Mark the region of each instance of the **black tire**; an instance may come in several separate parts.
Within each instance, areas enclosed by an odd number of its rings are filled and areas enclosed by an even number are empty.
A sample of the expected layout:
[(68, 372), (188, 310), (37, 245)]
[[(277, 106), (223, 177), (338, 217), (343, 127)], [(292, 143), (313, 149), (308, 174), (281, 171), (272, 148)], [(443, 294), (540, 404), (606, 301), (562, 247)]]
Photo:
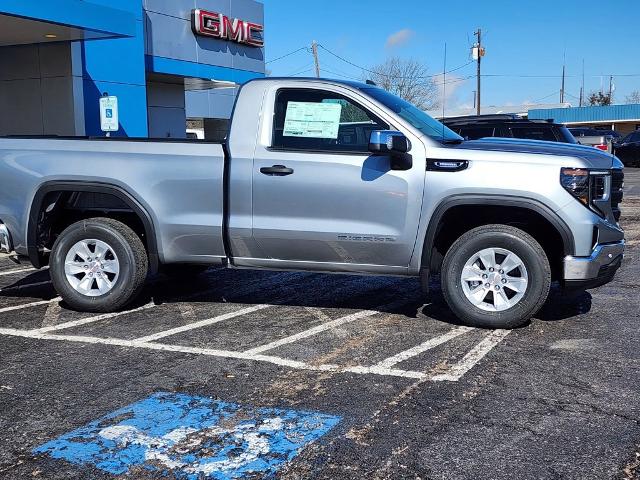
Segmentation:
[[(134, 231), (126, 225), (118, 221), (107, 218), (92, 218), (72, 224), (60, 234), (53, 247), (50, 259), (50, 273), (54, 287), (58, 293), (70, 307), (79, 311), (108, 313), (120, 310), (134, 300), (140, 292), (146, 279), (148, 270), (148, 256), (142, 241)], [(88, 239), (95, 239), (105, 242), (112, 248), (118, 259), (120, 269), (119, 274), (112, 289), (104, 295), (98, 296), (88, 296), (76, 291), (67, 279), (65, 272), (65, 261), (68, 253), (76, 243)]]
[[(541, 246), (532, 236), (517, 228), (505, 225), (496, 224), (478, 227), (464, 234), (453, 244), (445, 256), (442, 268), (441, 281), (444, 298), (453, 312), (466, 325), (483, 328), (511, 329), (524, 325), (542, 308), (549, 294), (551, 282), (551, 269), (545, 252)], [(508, 250), (518, 256), (524, 263), (529, 279), (524, 295), (514, 306), (502, 311), (486, 311), (473, 304), (466, 296), (463, 290), (461, 276), (466, 263), (474, 254), (488, 248), (498, 248)]]

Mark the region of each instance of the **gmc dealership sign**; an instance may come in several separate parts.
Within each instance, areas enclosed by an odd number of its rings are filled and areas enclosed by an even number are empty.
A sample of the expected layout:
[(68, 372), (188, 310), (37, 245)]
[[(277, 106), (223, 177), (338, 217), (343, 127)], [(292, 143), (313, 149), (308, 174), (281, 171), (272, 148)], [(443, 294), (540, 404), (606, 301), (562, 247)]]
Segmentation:
[(260, 48), (264, 46), (263, 32), (264, 28), (262, 25), (237, 19), (233, 19), (219, 13), (206, 11), (201, 9), (195, 9), (193, 12), (193, 29), (195, 34), (203, 36), (227, 40), (254, 47)]

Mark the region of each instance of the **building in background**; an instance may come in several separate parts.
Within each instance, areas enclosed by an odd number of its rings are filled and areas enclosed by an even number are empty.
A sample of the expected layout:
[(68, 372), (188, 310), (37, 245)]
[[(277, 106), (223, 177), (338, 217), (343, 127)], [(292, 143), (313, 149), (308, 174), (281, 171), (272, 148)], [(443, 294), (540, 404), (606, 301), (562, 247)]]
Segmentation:
[(553, 118), (556, 122), (565, 124), (570, 127), (591, 127), (600, 128), (617, 131), (623, 136), (636, 130), (640, 129), (640, 104), (626, 105), (596, 106), (566, 108), (536, 109), (529, 110), (528, 115), (530, 119), (544, 119)]
[[(511, 114), (532, 120), (552, 120), (557, 123), (565, 124), (569, 127), (592, 127), (600, 129), (618, 131), (622, 136), (640, 129), (640, 105), (622, 105), (575, 107), (568, 103), (561, 104), (535, 104), (496, 106), (487, 106), (482, 108), (482, 115)], [(476, 108), (466, 108), (446, 109), (444, 117), (441, 110), (435, 110), (427, 112), (435, 118), (442, 119), (476, 115)]]
[(211, 136), (217, 138), (221, 128), (229, 114), (237, 86), (251, 79), (264, 76), (265, 69), (263, 37), (264, 9), (262, 4), (253, 0), (62, 0), (44, 2), (37, 0), (3, 0), (0, 4), (0, 135), (31, 135), (92, 136), (101, 135), (98, 99), (106, 93), (118, 97), (120, 126), (116, 136), (167, 138), (185, 138), (187, 118), (198, 119)]
[[(511, 114), (520, 116), (526, 118), (530, 109), (545, 109), (568, 108), (572, 106), (568, 103), (554, 104), (530, 104), (518, 105), (503, 105), (499, 106), (489, 105), (481, 107), (481, 115), (502, 115)], [(443, 115), (442, 108), (426, 112), (431, 116), (438, 119), (445, 118), (452, 118), (466, 116), (475, 116), (477, 112), (476, 107), (465, 107), (447, 108)]]

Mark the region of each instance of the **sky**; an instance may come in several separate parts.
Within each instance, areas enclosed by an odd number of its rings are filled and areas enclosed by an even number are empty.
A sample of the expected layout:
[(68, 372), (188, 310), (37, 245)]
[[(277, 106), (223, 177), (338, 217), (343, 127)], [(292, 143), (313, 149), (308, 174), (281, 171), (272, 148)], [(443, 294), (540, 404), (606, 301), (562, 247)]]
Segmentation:
[[(640, 90), (640, 5), (637, 0), (455, 0), (438, 2), (427, 0), (263, 0), (265, 7), (265, 46), (268, 71), (277, 76), (314, 76), (312, 55), (307, 47), (315, 40), (329, 51), (358, 66), (354, 67), (320, 48), (319, 57), (323, 77), (361, 79), (366, 73), (361, 69), (382, 63), (390, 56), (414, 59), (424, 63), (432, 75), (443, 73), (445, 44), (447, 53), (446, 72), (469, 63), (475, 30), (481, 27), (486, 54), (482, 64), (482, 105), (519, 105), (529, 103), (559, 103), (563, 60), (566, 56), (566, 101), (578, 106), (584, 61), (585, 92), (598, 91), (603, 86), (608, 92), (610, 75), (614, 76), (614, 101), (621, 104), (633, 90)], [(446, 92), (439, 93), (446, 101), (446, 108), (471, 107), (474, 99), (476, 66), (472, 63), (447, 75)], [(295, 54), (273, 61), (300, 48)]]

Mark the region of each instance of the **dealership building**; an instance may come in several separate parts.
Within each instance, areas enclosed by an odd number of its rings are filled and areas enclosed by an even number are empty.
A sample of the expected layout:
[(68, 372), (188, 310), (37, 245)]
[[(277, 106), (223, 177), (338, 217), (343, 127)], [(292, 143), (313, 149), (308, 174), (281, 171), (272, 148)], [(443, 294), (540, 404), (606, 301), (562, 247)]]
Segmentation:
[(132, 137), (185, 138), (187, 119), (199, 119), (211, 138), (219, 136), (232, 107), (237, 86), (253, 78), (263, 77), (265, 70), (263, 33), (264, 6), (253, 0), (3, 0), (0, 4), (0, 135), (35, 135), (90, 136), (104, 135), (100, 121), (100, 99), (104, 96), (117, 97), (119, 129), (111, 135)]
[(528, 114), (528, 118), (533, 119), (554, 119), (556, 122), (565, 124), (571, 127), (590, 127), (608, 129), (618, 131), (622, 136), (640, 129), (640, 104), (631, 104), (628, 105), (590, 106), (584, 107), (562, 108), (538, 108), (529, 110)]

